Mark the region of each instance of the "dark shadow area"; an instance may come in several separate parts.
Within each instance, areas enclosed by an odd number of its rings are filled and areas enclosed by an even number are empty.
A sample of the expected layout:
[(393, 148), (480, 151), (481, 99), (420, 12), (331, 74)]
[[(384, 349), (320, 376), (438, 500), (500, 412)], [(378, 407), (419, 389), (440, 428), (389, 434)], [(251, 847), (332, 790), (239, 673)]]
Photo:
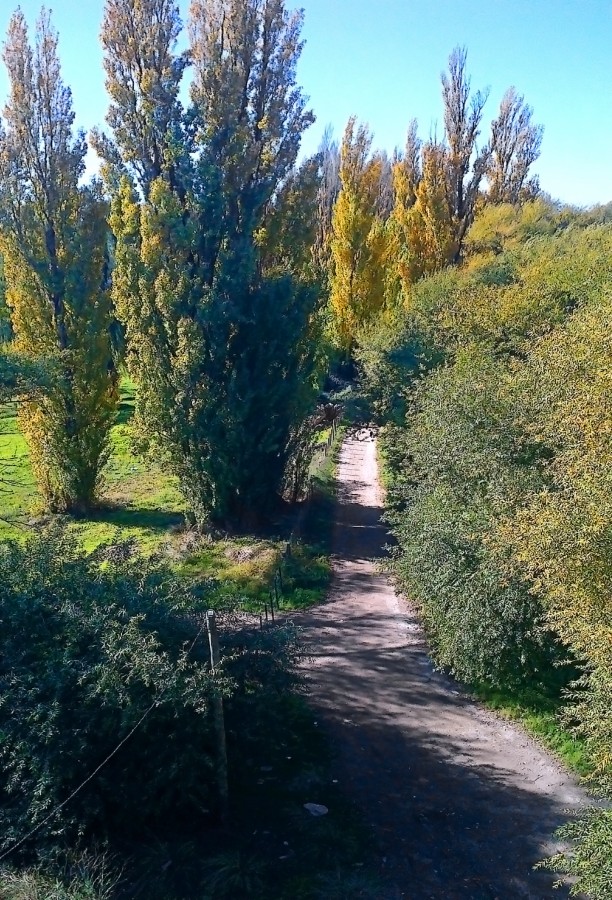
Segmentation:
[(159, 509), (152, 509), (144, 507), (138, 507), (104, 504), (91, 512), (87, 517), (88, 521), (102, 522), (108, 524), (126, 527), (139, 527), (161, 532), (166, 531), (171, 528), (181, 526), (185, 520), (183, 514)]
[(338, 498), (339, 504), (335, 525), (334, 555), (346, 560), (384, 559), (388, 554), (387, 547), (390, 539), (387, 531), (381, 523), (381, 508), (377, 506), (365, 506), (349, 499), (348, 495), (339, 492)]
[(311, 703), (335, 750), (335, 776), (349, 798), (357, 802), (380, 847), (379, 874), (388, 879), (389, 893), (380, 897), (432, 898), (464, 900), (568, 897), (567, 890), (553, 890), (554, 875), (531, 868), (550, 852), (550, 836), (567, 817), (568, 798), (553, 799), (538, 783), (545, 774), (538, 768), (520, 770), (520, 764), (490, 763), (496, 747), (482, 731), (507, 728), (509, 742), (517, 739), (505, 722), (483, 724), (476, 705), (452, 679), (434, 670), (418, 632), (409, 643), (384, 646), (390, 622), (380, 615), (361, 615), (344, 620), (338, 628), (316, 612), (303, 623), (310, 656), (316, 663)]
[(130, 384), (124, 382), (121, 385), (119, 402), (117, 408), (115, 422), (116, 425), (124, 425), (130, 422), (133, 417), (135, 409), (135, 388)]
[(337, 778), (349, 796), (358, 796), (363, 815), (375, 832), (380, 846), (380, 872), (389, 882), (389, 897), (434, 898), (449, 900), (487, 900), (511, 898), (567, 898), (567, 889), (553, 889), (554, 875), (532, 869), (547, 852), (548, 837), (567, 817), (562, 803), (506, 783), (498, 770), (481, 762), (477, 769), (452, 761), (452, 754), (461, 755), (462, 745), (433, 746), (425, 741), (418, 730), (394, 727), (393, 722), (363, 716), (355, 711), (350, 726), (324, 714), (325, 728), (335, 745)]

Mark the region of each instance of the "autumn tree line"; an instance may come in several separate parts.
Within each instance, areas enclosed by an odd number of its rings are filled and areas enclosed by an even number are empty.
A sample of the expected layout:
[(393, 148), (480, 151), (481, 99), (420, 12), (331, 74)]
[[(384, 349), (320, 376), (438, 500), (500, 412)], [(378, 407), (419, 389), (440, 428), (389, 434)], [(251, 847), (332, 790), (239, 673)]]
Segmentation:
[[(75, 129), (70, 89), (62, 82), (57, 37), (47, 12), (40, 17), (32, 46), (23, 13), (13, 15), (3, 53), (11, 87), (0, 134), (0, 236), (6, 299), (14, 335), (13, 349), (31, 358), (46, 358), (54, 369), (54, 388), (21, 405), (20, 418), (41, 492), (50, 510), (83, 514), (95, 505), (117, 403), (119, 372), (124, 365), (138, 386), (137, 426), (178, 480), (192, 520), (200, 527), (209, 520), (241, 526), (268, 514), (278, 496), (298, 496), (312, 446), (307, 425), (334, 345), (350, 355), (358, 330), (382, 310), (397, 306), (402, 286), (458, 260), (487, 175), (489, 200), (516, 202), (538, 189), (526, 175), (539, 150), (542, 129), (531, 124), (531, 111), (514, 89), (506, 93), (488, 144), (476, 150), (486, 93), (470, 94), (465, 50), (455, 49), (442, 79), (445, 139), (421, 142), (412, 123), (405, 152), (392, 157), (372, 153), (368, 127), (349, 121), (340, 149), (328, 138), (316, 155), (297, 164), (301, 136), (314, 118), (296, 81), (302, 15), (285, 11), (284, 2), (195, 2), (191, 4), (187, 51), (176, 51), (181, 26), (176, 3), (159, 0), (135, 3), (107, 2), (101, 31), (108, 98), (107, 128), (88, 137), (103, 163), (101, 177), (83, 183), (87, 139)], [(189, 104), (182, 105), (180, 89), (189, 72)]]
[[(438, 663), (469, 683), (523, 686), (555, 702), (589, 749), (591, 787), (599, 796), (610, 797), (612, 654), (610, 507), (611, 422), (610, 269), (612, 230), (608, 208), (577, 213), (543, 197), (532, 171), (544, 135), (524, 97), (510, 87), (487, 133), (483, 125), (488, 91), (472, 91), (464, 48), (455, 48), (441, 77), (443, 134), (423, 138), (413, 120), (402, 151), (377, 152), (368, 126), (351, 117), (339, 144), (328, 130), (317, 155), (299, 161), (300, 139), (314, 118), (296, 79), (303, 14), (287, 12), (283, 0), (192, 0), (185, 51), (176, 50), (183, 27), (174, 0), (106, 0), (101, 32), (109, 105), (106, 128), (86, 137), (75, 130), (70, 90), (61, 79), (57, 34), (43, 11), (32, 43), (21, 11), (14, 14), (3, 51), (11, 88), (0, 126), (0, 286), (10, 318), (11, 346), (0, 358), (3, 396), (21, 396), (19, 416), (41, 493), (51, 511), (84, 514), (96, 505), (115, 416), (120, 375), (126, 369), (137, 385), (136, 431), (177, 479), (193, 524), (249, 528), (271, 514), (280, 498), (298, 498), (312, 448), (311, 417), (328, 370), (344, 363), (357, 368), (372, 416), (381, 424), (397, 575), (419, 607)], [(550, 863), (576, 877), (575, 888), (602, 899), (612, 893), (610, 810), (598, 806), (567, 827), (576, 851)], [(62, 537), (67, 568), (54, 569), (49, 541), (30, 548), (32, 570), (51, 569), (63, 596), (75, 571), (83, 584), (96, 584), (97, 568)], [(158, 575), (135, 589), (132, 571), (111, 575), (103, 590), (139, 594), (150, 622), (162, 619)], [(99, 585), (83, 598), (89, 631), (98, 641), (113, 623), (99, 618)], [(87, 139), (102, 161), (100, 176), (84, 182)], [(14, 546), (0, 560), (7, 573), (27, 565)], [(176, 639), (159, 664), (159, 682), (183, 632), (172, 625)], [(191, 683), (212, 690), (195, 660)], [(71, 608), (68, 630), (77, 646), (80, 627)], [(30, 765), (26, 793), (36, 796), (36, 766)], [(17, 738), (9, 766), (24, 772)], [(20, 602), (14, 601), (15, 635), (22, 627)], [(174, 673), (177, 699), (189, 675)], [(144, 657), (135, 683), (148, 682)]]
[[(312, 410), (319, 372), (318, 334), (321, 296), (307, 261), (308, 210), (295, 209), (295, 193), (308, 188), (312, 163), (294, 171), (302, 133), (313, 119), (294, 77), (300, 43), (301, 13), (288, 14), (282, 2), (192, 3), (188, 52), (175, 51), (181, 27), (176, 4), (158, 0), (140, 3), (108, 2), (101, 33), (109, 98), (108, 133), (94, 133), (90, 139), (103, 160), (102, 177), (83, 185), (86, 138), (75, 130), (70, 90), (62, 83), (57, 38), (47, 13), (40, 18), (33, 47), (22, 12), (13, 15), (3, 53), (11, 85), (0, 137), (1, 251), (16, 352), (49, 359), (55, 370), (55, 389), (21, 407), (20, 419), (41, 491), (51, 511), (85, 512), (94, 505), (116, 407), (119, 370), (124, 363), (138, 385), (138, 423), (178, 479), (193, 520), (200, 526), (209, 519), (238, 524), (265, 513), (302, 464), (303, 424)], [(188, 109), (178, 99), (186, 69), (193, 73)]]

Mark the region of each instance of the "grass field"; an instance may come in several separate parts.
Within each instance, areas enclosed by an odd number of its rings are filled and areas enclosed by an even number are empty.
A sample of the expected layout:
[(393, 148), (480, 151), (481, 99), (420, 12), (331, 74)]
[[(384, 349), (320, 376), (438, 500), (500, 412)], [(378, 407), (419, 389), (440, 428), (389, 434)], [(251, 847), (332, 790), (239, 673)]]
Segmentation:
[(32, 513), (37, 500), (36, 488), (30, 466), (26, 443), (17, 426), (16, 411), (13, 404), (0, 405), (0, 537), (18, 536), (21, 530), (12, 523), (16, 519), (21, 520)]
[[(116, 424), (111, 431), (111, 455), (103, 473), (103, 488), (101, 494), (101, 507), (90, 520), (69, 524), (79, 532), (84, 548), (91, 550), (103, 543), (128, 540), (135, 540), (144, 553), (157, 550), (170, 529), (179, 527), (183, 521), (184, 504), (173, 479), (165, 475), (155, 461), (139, 457), (132, 449), (132, 418), (134, 407), (134, 386), (126, 379), (122, 384)], [(0, 498), (0, 537), (21, 537), (43, 512), (30, 467), (27, 445), (19, 430), (14, 404), (7, 404), (0, 409), (0, 475), (5, 483)]]
[[(270, 585), (291, 530), (290, 519), (278, 523), (278, 533), (271, 536), (249, 535), (209, 539), (186, 529), (184, 514), (185, 507), (175, 479), (166, 474), (155, 459), (136, 453), (133, 444), (134, 385), (127, 379), (123, 379), (116, 422), (111, 432), (111, 454), (103, 472), (100, 508), (86, 520), (65, 519), (67, 527), (76, 532), (85, 551), (90, 552), (104, 544), (131, 543), (135, 552), (150, 555), (160, 553), (171, 560), (178, 574), (194, 579), (205, 579), (214, 586), (212, 602), (220, 605), (237, 600), (246, 609), (256, 611), (269, 596)], [(15, 405), (6, 404), (0, 408), (0, 540), (8, 538), (22, 539), (46, 521), (30, 466), (27, 445), (19, 430)], [(307, 536), (295, 545), (290, 559), (284, 564), (283, 601), (284, 608), (301, 608), (320, 601), (324, 596), (329, 580), (329, 553), (324, 522), (320, 521), (323, 507), (327, 504), (334, 464), (329, 457), (316, 477), (318, 487), (312, 515), (314, 526), (307, 529)]]

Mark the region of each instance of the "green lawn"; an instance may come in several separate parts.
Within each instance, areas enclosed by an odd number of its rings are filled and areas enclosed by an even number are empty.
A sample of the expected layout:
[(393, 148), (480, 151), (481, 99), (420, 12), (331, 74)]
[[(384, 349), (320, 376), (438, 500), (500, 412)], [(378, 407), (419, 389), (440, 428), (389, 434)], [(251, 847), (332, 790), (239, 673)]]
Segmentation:
[[(103, 473), (103, 489), (101, 493), (101, 507), (89, 521), (70, 524), (78, 531), (85, 549), (91, 550), (103, 543), (135, 539), (144, 552), (152, 552), (160, 547), (170, 528), (181, 526), (184, 504), (173, 479), (165, 475), (154, 461), (137, 457), (132, 448), (132, 429), (131, 422), (134, 406), (134, 386), (126, 379), (122, 384), (117, 421), (111, 432), (111, 455)], [(29, 525), (43, 513), (30, 466), (27, 445), (19, 430), (14, 404), (8, 404), (0, 408), (0, 475), (2, 479), (0, 499), (0, 538), (24, 536)]]
[(16, 527), (10, 523), (17, 519), (21, 520), (32, 515), (37, 502), (36, 488), (30, 466), (27, 445), (17, 426), (16, 413), (13, 403), (0, 406), (0, 537), (18, 534)]

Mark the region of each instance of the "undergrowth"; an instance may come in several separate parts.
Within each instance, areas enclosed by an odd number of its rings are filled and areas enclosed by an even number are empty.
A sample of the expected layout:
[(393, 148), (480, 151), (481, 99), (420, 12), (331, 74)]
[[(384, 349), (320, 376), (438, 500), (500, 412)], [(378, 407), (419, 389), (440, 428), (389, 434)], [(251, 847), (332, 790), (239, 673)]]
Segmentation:
[[(228, 830), (212, 826), (192, 821), (157, 822), (146, 835), (138, 832), (82, 854), (69, 846), (30, 864), (18, 858), (0, 871), (0, 895), (8, 900), (207, 900), (274, 897), (278, 900), (315, 900), (320, 897), (376, 897), (377, 889), (363, 865), (371, 851), (369, 838), (350, 804), (331, 779), (329, 748), (304, 697), (299, 692), (270, 690), (265, 706), (252, 716), (246, 689), (244, 709), (227, 706), (226, 715), (230, 753), (231, 818)], [(322, 602), (329, 586), (335, 476), (342, 429), (326, 456), (319, 448), (313, 464), (311, 497), (296, 516), (279, 519), (274, 532), (264, 535), (202, 535), (185, 527), (182, 502), (175, 483), (150, 459), (135, 452), (131, 424), (134, 402), (133, 385), (122, 383), (121, 404), (112, 435), (112, 453), (105, 471), (101, 508), (85, 520), (63, 519), (61, 524), (75, 537), (80, 548), (105, 564), (114, 565), (116, 551), (138, 568), (138, 559), (159, 558), (191, 589), (201, 587), (208, 607), (256, 612), (270, 595), (276, 571), (281, 614)], [(21, 541), (45, 527), (48, 520), (39, 510), (25, 443), (19, 433), (13, 407), (2, 408), (0, 457), (15, 462), (0, 498), (0, 515), (9, 520), (0, 524), (0, 540), (11, 536)], [(328, 814), (315, 818), (304, 806), (305, 802), (325, 805)]]

